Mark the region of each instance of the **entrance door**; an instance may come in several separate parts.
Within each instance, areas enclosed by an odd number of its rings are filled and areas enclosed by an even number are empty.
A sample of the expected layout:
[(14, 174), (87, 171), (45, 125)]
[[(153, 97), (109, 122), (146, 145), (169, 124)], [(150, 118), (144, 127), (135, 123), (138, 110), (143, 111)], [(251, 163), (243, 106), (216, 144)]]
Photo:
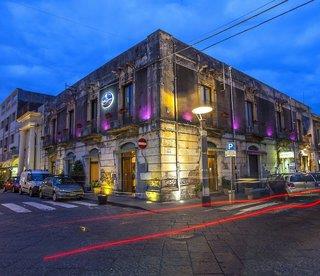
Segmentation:
[(209, 152), (208, 157), (208, 170), (209, 188), (210, 192), (214, 192), (218, 191), (218, 182), (217, 163), (217, 158), (216, 154), (210, 154)]
[(259, 178), (259, 174), (258, 159), (258, 155), (249, 155), (249, 165), (250, 177), (255, 178)]
[(134, 193), (135, 191), (135, 154), (134, 150), (129, 152), (125, 152), (121, 154), (122, 164), (122, 190), (123, 192)]
[(90, 183), (92, 182), (99, 181), (99, 163), (96, 161), (90, 161)]

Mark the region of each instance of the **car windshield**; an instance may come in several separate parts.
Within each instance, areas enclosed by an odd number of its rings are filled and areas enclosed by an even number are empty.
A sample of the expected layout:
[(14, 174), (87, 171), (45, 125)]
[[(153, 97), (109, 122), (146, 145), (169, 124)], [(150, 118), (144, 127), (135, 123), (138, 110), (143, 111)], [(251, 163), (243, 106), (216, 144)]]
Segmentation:
[(50, 175), (46, 173), (32, 173), (31, 176), (31, 180), (34, 181), (42, 181)]
[(67, 177), (63, 178), (59, 177), (61, 178), (55, 178), (55, 184), (58, 185), (70, 185), (75, 184), (75, 181), (72, 179)]
[(292, 175), (290, 179), (291, 182), (312, 182), (314, 181), (311, 175), (295, 174), (297, 175)]
[(320, 181), (320, 174), (313, 174), (313, 176), (316, 181)]

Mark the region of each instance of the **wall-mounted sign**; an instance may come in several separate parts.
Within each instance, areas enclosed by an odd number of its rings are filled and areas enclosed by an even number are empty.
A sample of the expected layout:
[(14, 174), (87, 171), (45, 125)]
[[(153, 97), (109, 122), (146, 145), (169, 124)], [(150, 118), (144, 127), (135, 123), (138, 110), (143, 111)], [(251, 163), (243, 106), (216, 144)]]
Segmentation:
[(101, 98), (101, 105), (103, 109), (108, 109), (113, 104), (114, 100), (114, 96), (113, 92), (109, 91), (106, 91)]
[(138, 147), (141, 149), (145, 149), (147, 147), (147, 143), (146, 139), (142, 138), (141, 137), (138, 141)]
[(294, 152), (292, 151), (289, 151), (285, 152), (280, 152), (279, 154), (279, 158), (281, 159), (294, 158)]
[(236, 146), (235, 142), (229, 142), (226, 144), (225, 157), (236, 157)]

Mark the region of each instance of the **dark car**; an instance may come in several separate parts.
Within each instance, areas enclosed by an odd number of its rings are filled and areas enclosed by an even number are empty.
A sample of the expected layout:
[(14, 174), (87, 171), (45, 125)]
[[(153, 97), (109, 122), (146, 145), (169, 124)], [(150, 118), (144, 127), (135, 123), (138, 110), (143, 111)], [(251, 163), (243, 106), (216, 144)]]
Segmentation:
[(281, 194), (286, 192), (286, 180), (285, 178), (286, 174), (277, 174), (273, 175), (270, 175), (267, 179), (266, 184), (272, 192), (272, 193), (277, 194)]
[(17, 192), (19, 191), (20, 183), (19, 185), (20, 179), (19, 177), (11, 177), (7, 179), (4, 184), (4, 190), (7, 191)]
[(84, 196), (84, 192), (80, 184), (77, 183), (72, 179), (68, 177), (60, 176), (54, 176), (46, 178), (43, 182), (43, 184), (40, 188), (39, 195), (40, 198), (48, 197), (51, 198), (55, 201), (62, 199), (82, 199)]
[(315, 172), (317, 173), (311, 173), (311, 174), (314, 179), (316, 183), (315, 184), (316, 188), (320, 188), (320, 172)]

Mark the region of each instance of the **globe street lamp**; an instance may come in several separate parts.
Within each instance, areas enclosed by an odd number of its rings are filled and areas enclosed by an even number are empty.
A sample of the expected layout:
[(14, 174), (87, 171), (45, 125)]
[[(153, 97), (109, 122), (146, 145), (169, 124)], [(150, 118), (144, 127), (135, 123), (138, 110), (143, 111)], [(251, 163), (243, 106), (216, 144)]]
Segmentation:
[(204, 129), (205, 123), (205, 119), (201, 116), (208, 113), (209, 113), (213, 110), (211, 106), (201, 106), (192, 110), (192, 113), (196, 115), (200, 123), (200, 135), (201, 139), (200, 156), (200, 162), (201, 174), (200, 178), (202, 189), (202, 206), (209, 206), (211, 203), (208, 178), (208, 164), (207, 149), (208, 149), (207, 142), (207, 133)]

